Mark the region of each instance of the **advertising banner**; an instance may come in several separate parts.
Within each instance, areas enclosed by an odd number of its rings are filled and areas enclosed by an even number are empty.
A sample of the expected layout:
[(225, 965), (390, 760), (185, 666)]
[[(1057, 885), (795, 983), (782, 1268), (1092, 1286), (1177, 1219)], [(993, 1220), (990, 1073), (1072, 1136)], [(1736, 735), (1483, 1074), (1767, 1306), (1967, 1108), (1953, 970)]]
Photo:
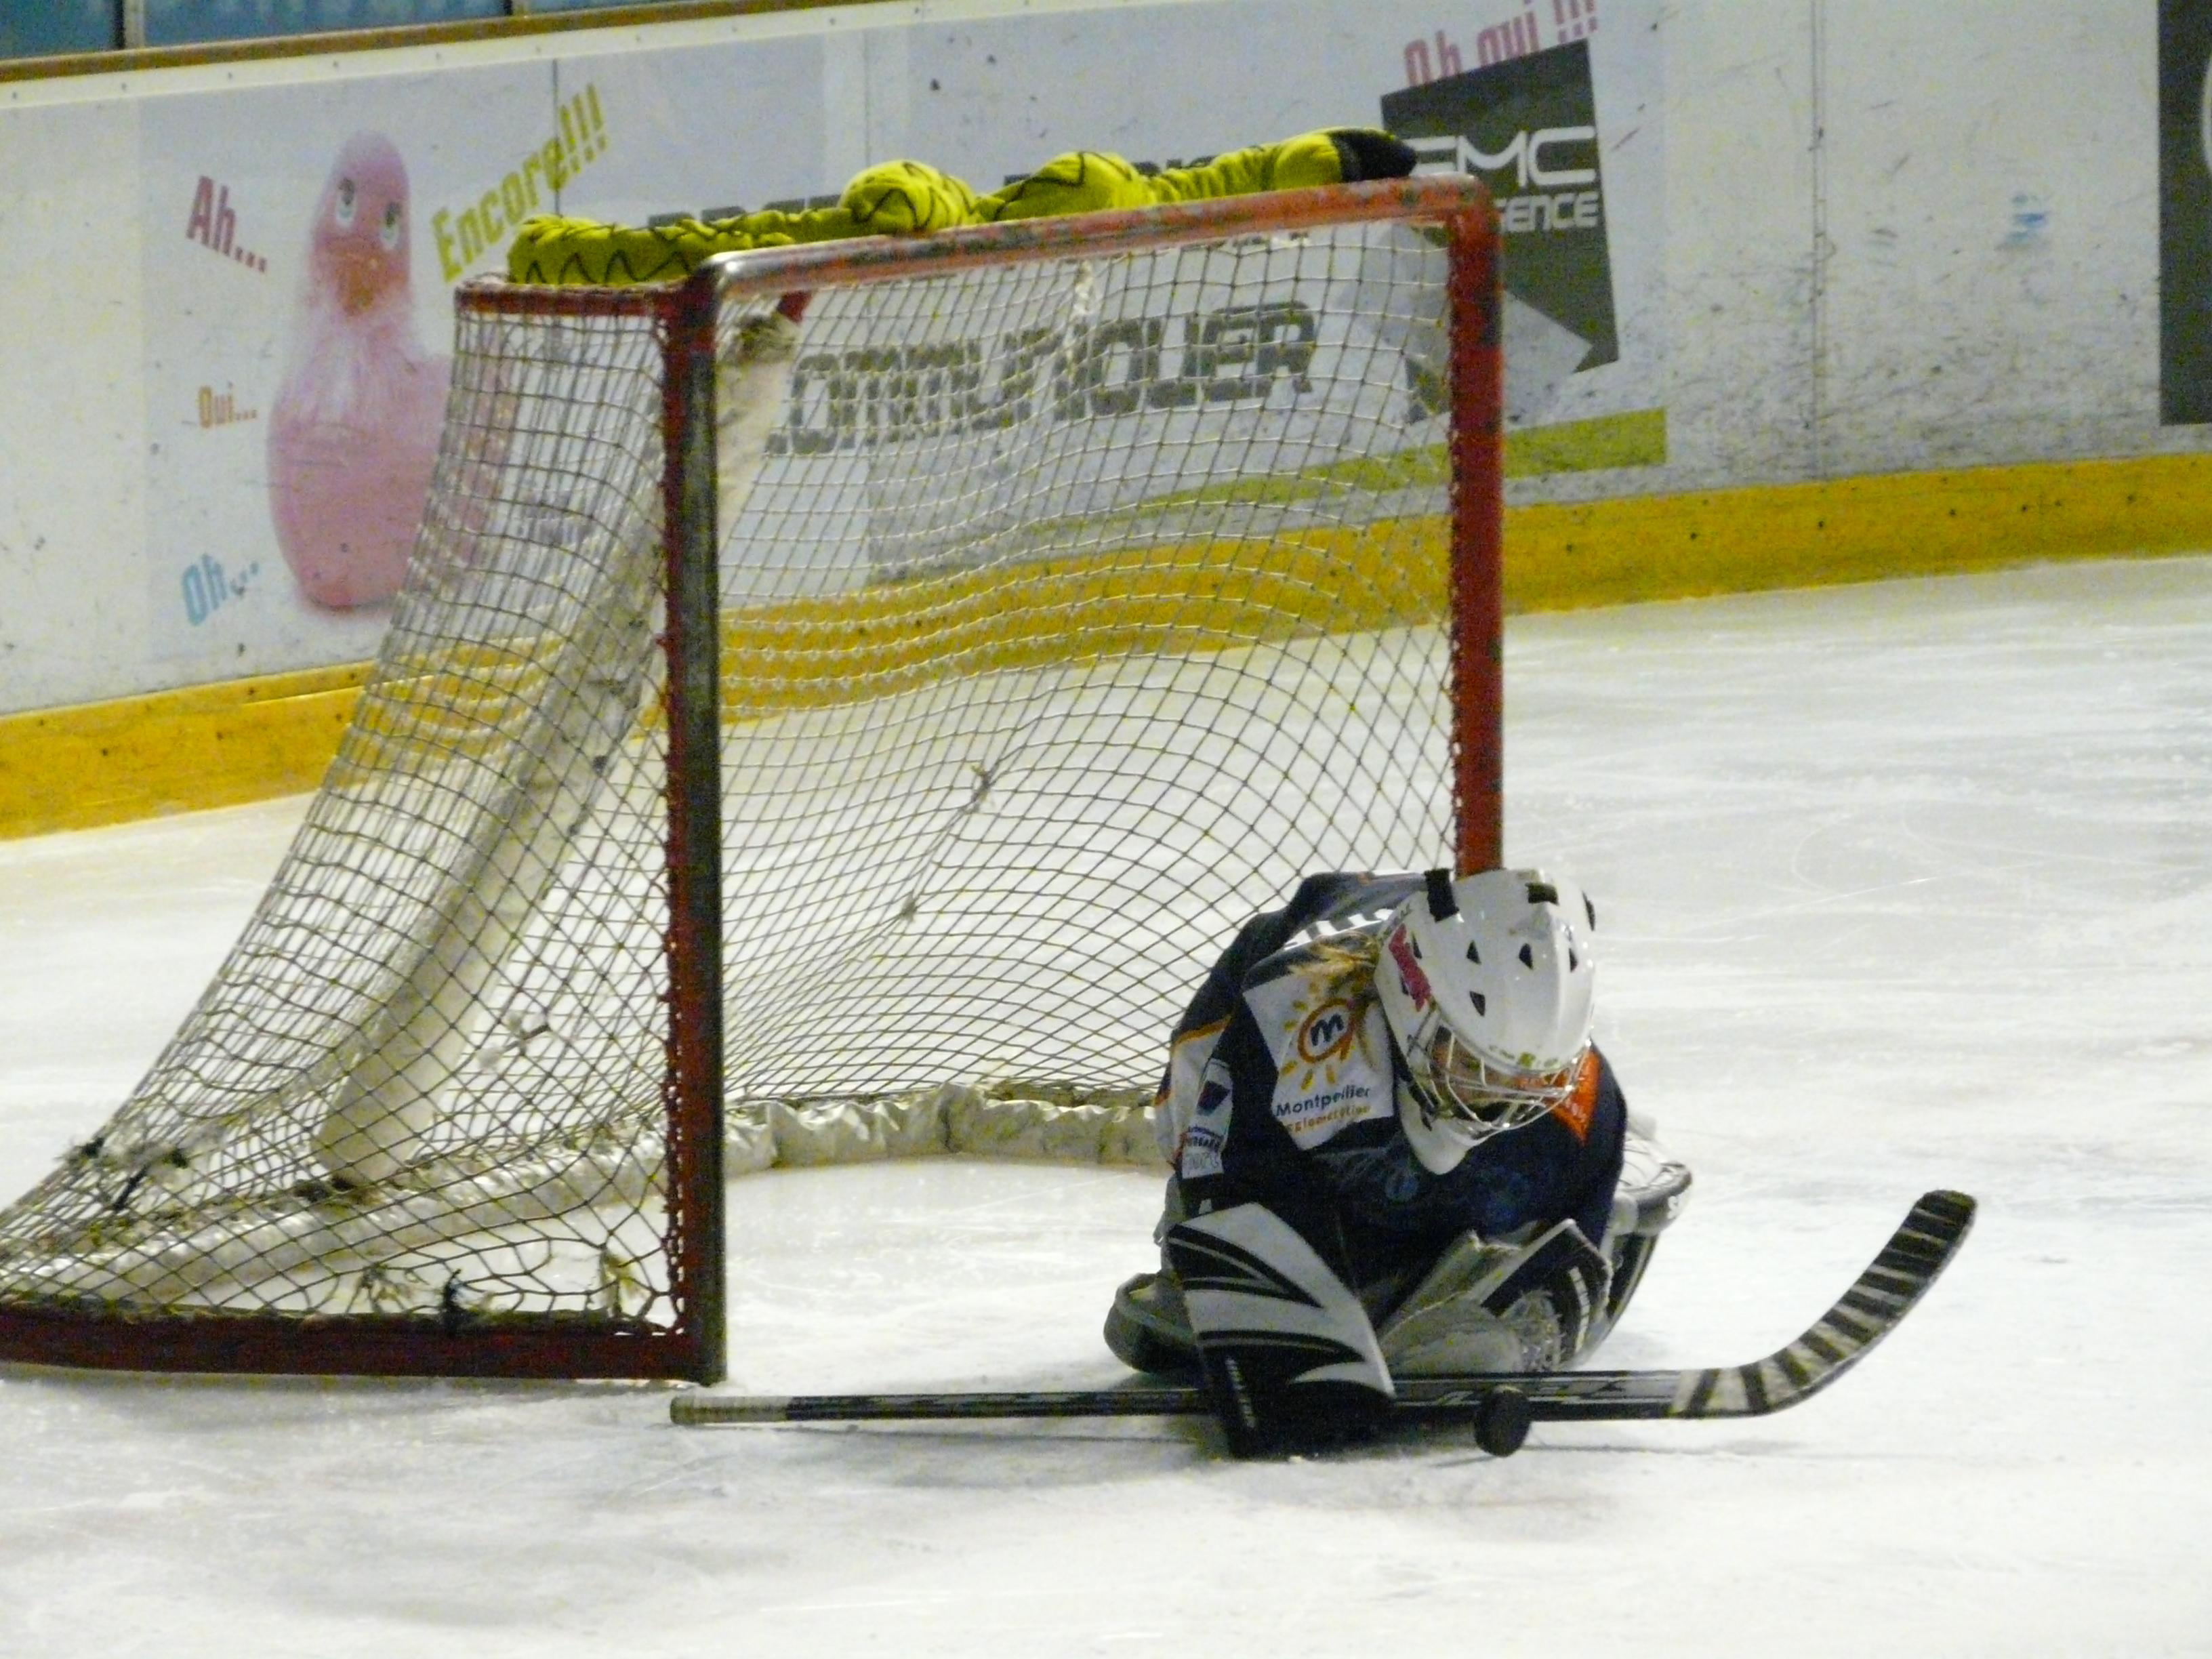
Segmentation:
[[(1415, 140), (1430, 170), (1489, 171), (1508, 226), (1508, 425), (1563, 429), (1595, 441), (1538, 449), (1524, 472), (1664, 460), (1657, 307), (1624, 317), (1613, 282), (1657, 294), (1662, 240), (1658, 35), (1644, 7), (1615, 5), (1604, 36), (1590, 0), (1545, 15), (1510, 3), (1464, 8), (1462, 27), (1438, 28), (1429, 4), (1380, 0), (1355, 12), (1322, 0), (1217, 0), (1212, 3), (1005, 15), (944, 28), (898, 25), (825, 42), (816, 80), (752, 71), (744, 83), (754, 108), (775, 113), (759, 137), (727, 147), (730, 167), (704, 197), (676, 195), (677, 178), (596, 173), (579, 188), (576, 211), (629, 223), (671, 207), (832, 202), (849, 173), (870, 161), (911, 156), (989, 191), (1071, 149), (1109, 149), (1144, 166), (1170, 168), (1319, 127), (1384, 125)], [(927, 439), (933, 466), (988, 481), (1001, 448), (1066, 453), (1052, 473), (1076, 517), (1126, 513), (1147, 491), (1170, 497), (1199, 483), (1178, 465), (1228, 432), (1290, 472), (1323, 463), (1349, 423), (1389, 419), (1410, 454), (1442, 442), (1434, 387), (1442, 336), (1433, 319), (1405, 319), (1388, 342), (1358, 328), (1363, 289), (1407, 283), (1434, 251), (1405, 233), (1377, 233), (1352, 271), (1317, 282), (1287, 261), (1246, 260), (1220, 293), (1178, 296), (1173, 318), (1146, 322), (1120, 307), (1140, 291), (1143, 272), (1122, 273), (1092, 292), (1038, 300), (1028, 329), (961, 328), (957, 300), (923, 346), (877, 329), (867, 301), (818, 303), (756, 507), (762, 523), (808, 523), (807, 568), (767, 572), (759, 562), (798, 553), (738, 544), (747, 592), (805, 591), (957, 568), (985, 555), (958, 538), (989, 533), (988, 502), (968, 495), (958, 526), (930, 519), (931, 477), (904, 489), (897, 451)], [(647, 51), (624, 58), (644, 106), (710, 108), (749, 60)], [(1391, 353), (1389, 409), (1346, 403), (1354, 379), (1335, 372), (1346, 353)], [(1599, 180), (1599, 104), (1608, 94), (1618, 133)], [(1191, 367), (1219, 356), (1242, 364), (1234, 382)], [(1002, 389), (1035, 381), (1038, 396), (1009, 401)], [(819, 86), (819, 96), (795, 101), (793, 82)], [(1266, 40), (1264, 70), (1248, 48)]]
[(153, 653), (217, 673), (265, 671), (373, 655), (418, 524), (443, 418), (454, 280), (492, 265), (505, 244), (484, 221), (553, 204), (558, 183), (592, 163), (589, 147), (549, 145), (544, 68), (519, 66), (171, 97), (148, 102), (141, 122), (148, 519), (145, 565)]
[(798, 39), (690, 51), (674, 76), (647, 55), (568, 65), (532, 64), (183, 95), (149, 102), (141, 125), (149, 520), (145, 565), (153, 653), (214, 676), (356, 659), (374, 653), (419, 523), (444, 416), (454, 286), (503, 267), (507, 246), (523, 220), (591, 199), (595, 213), (629, 221), (747, 182), (782, 190), (811, 175), (819, 143), (789, 144), (809, 131), (809, 90), (820, 81), (817, 43)]
[(957, 30), (908, 30), (901, 46), (871, 54), (870, 104), (884, 154), (914, 154), (988, 189), (1067, 149), (1103, 149), (1164, 167), (1332, 125), (1385, 127), (1417, 145), (1425, 170), (1475, 171), (1492, 185), (1507, 234), (1509, 421), (1526, 434), (1508, 454), (1516, 474), (1665, 461), (1663, 37), (1656, 0), (1559, 1), (1540, 7), (1490, 0), (1440, 9), (1425, 0), (1374, 0), (1353, 9), (1327, 0), (1222, 0), (1218, 3), (995, 19)]
[[(902, 155), (927, 161), (988, 191), (1070, 149), (1103, 149), (1165, 167), (1328, 125), (1395, 126), (1424, 147), (1428, 165), (1486, 171), (1509, 214), (1508, 410), (1520, 436), (1568, 438), (1516, 453), (1520, 473), (1665, 459), (1658, 297), (1663, 217), (1657, 0), (1565, 1), (1536, 10), (1513, 0), (1474, 0), (1440, 21), (1429, 0), (1205, 0), (1170, 6), (1024, 12), (943, 24), (860, 12), (860, 28), (793, 17), (754, 35), (656, 49), (648, 33), (604, 46), (586, 34), (558, 58), (329, 78), (146, 98), (139, 112), (148, 527), (143, 564), (151, 679), (172, 684), (362, 659), (374, 652), (417, 525), (441, 426), (455, 284), (498, 268), (520, 223), (553, 210), (619, 222), (834, 198), (860, 167)], [(1163, 380), (1127, 419), (1132, 441), (1172, 456), (1184, 422), (1293, 420), (1320, 432), (1347, 414), (1291, 397), (1275, 374), (1268, 394), (1175, 408), (1175, 363), (1212, 348), (1163, 340)], [(1342, 293), (1274, 291), (1261, 280), (1228, 308), (1255, 307), (1254, 361), (1344, 349)], [(803, 372), (785, 438), (792, 475), (853, 469), (889, 436), (817, 430), (868, 400), (828, 398), (833, 376)], [(854, 580), (958, 556), (880, 489), (866, 557), (843, 572)], [(1107, 343), (1091, 356), (1108, 376), (1144, 358)], [(1395, 243), (1373, 257), (1403, 262), (1419, 251)], [(1113, 480), (1086, 484), (1107, 507)]]
[(1577, 369), (1617, 362), (1620, 355), (1609, 259), (1600, 141), (1587, 40), (1578, 40), (1388, 94), (1381, 100), (1384, 125), (1419, 150), (1431, 167), (1480, 176), (1491, 187), (1506, 246), (1505, 279), (1510, 293), (1571, 333), (1583, 348), (1572, 367)]
[[(1340, 234), (1325, 254), (1296, 239), (1245, 239), (1193, 262), (1168, 252), (936, 279), (918, 328), (919, 298), (902, 304), (879, 289), (846, 289), (816, 296), (783, 417), (767, 439), (769, 459), (727, 551), (751, 598), (902, 581), (1079, 544), (1090, 556), (1231, 529), (1243, 535), (1341, 513), (1327, 468), (1379, 452), (1427, 459), (1442, 477), (1442, 404), (1424, 392), (1443, 365), (1442, 251), (1407, 228), (1383, 225)], [(1231, 491), (1216, 471), (1226, 453), (1252, 468)], [(1407, 302), (1416, 292), (1433, 303), (1425, 317)]]

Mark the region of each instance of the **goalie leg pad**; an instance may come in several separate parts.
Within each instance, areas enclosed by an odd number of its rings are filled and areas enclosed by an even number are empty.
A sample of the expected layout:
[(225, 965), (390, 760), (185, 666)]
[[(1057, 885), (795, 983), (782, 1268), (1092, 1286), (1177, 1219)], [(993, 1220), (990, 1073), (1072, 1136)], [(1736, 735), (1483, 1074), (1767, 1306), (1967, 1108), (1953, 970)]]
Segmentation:
[(1109, 1348), (1131, 1369), (1149, 1373), (1194, 1378), (1200, 1370), (1199, 1354), (1179, 1281), (1171, 1270), (1164, 1267), (1160, 1273), (1139, 1274), (1124, 1282), (1117, 1291), (1105, 1322), (1104, 1336)]
[(1352, 1437), (1380, 1422), (1395, 1395), (1374, 1332), (1358, 1298), (1297, 1231), (1263, 1205), (1249, 1203), (1179, 1222), (1164, 1241), (1170, 1265), (1181, 1283), (1206, 1380), (1232, 1452), (1241, 1457), (1310, 1448)]
[(1164, 1248), (1168, 1233), (1188, 1216), (1178, 1179), (1170, 1175), (1166, 1183), (1163, 1211), (1152, 1237), (1161, 1248), (1161, 1266), (1158, 1273), (1139, 1274), (1125, 1281), (1117, 1290), (1105, 1321), (1103, 1337), (1110, 1351), (1133, 1370), (1196, 1381), (1201, 1370), (1199, 1355), (1182, 1288)]

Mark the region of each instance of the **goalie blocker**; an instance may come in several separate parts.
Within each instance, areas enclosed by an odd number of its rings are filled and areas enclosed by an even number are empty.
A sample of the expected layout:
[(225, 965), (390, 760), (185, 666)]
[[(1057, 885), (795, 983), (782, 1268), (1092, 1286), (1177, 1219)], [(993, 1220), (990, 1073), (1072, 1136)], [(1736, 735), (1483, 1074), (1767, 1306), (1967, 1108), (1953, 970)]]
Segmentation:
[(1395, 1391), (1372, 1328), (1355, 1296), (1298, 1234), (1262, 1205), (1246, 1204), (1179, 1224), (1167, 1234), (1165, 1253), (1182, 1289), (1209, 1389), (1232, 1451), (1243, 1456), (1348, 1437), (1376, 1424), (1389, 1410)]

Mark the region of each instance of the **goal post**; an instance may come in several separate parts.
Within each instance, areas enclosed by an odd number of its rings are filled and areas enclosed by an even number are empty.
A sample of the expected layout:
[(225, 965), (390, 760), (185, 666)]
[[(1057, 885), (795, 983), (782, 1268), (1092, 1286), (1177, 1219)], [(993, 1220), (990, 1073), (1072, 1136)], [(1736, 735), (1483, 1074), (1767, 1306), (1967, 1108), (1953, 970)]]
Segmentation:
[(480, 282), (458, 293), (453, 389), (416, 557), (356, 717), (264, 898), (199, 1003), (125, 1104), (0, 1218), (0, 1361), (173, 1371), (720, 1379), (726, 1369), (725, 1176), (768, 1162), (793, 1125), (846, 1113), (881, 1147), (957, 1148), (1000, 1099), (1047, 1098), (1075, 1113), (1133, 1109), (1156, 1081), (1164, 1035), (1228, 930), (1311, 868), (1494, 865), (1500, 858), (1501, 295), (1493, 216), (1479, 183), (1428, 177), (721, 256), (674, 285), (546, 289)]

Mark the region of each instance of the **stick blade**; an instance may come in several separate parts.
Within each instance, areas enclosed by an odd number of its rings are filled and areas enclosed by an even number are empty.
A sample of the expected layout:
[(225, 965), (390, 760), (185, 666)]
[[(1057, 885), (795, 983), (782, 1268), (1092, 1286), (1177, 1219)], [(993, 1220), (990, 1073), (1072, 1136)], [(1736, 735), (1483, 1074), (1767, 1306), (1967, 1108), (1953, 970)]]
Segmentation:
[(1899, 1324), (1953, 1260), (1971, 1229), (1976, 1212), (1976, 1200), (1963, 1193), (1939, 1189), (1923, 1194), (1869, 1266), (1820, 1319), (1784, 1348), (1749, 1364), (1684, 1374), (1666, 1416), (1708, 1418), (1763, 1415), (1796, 1405), (1834, 1382)]

